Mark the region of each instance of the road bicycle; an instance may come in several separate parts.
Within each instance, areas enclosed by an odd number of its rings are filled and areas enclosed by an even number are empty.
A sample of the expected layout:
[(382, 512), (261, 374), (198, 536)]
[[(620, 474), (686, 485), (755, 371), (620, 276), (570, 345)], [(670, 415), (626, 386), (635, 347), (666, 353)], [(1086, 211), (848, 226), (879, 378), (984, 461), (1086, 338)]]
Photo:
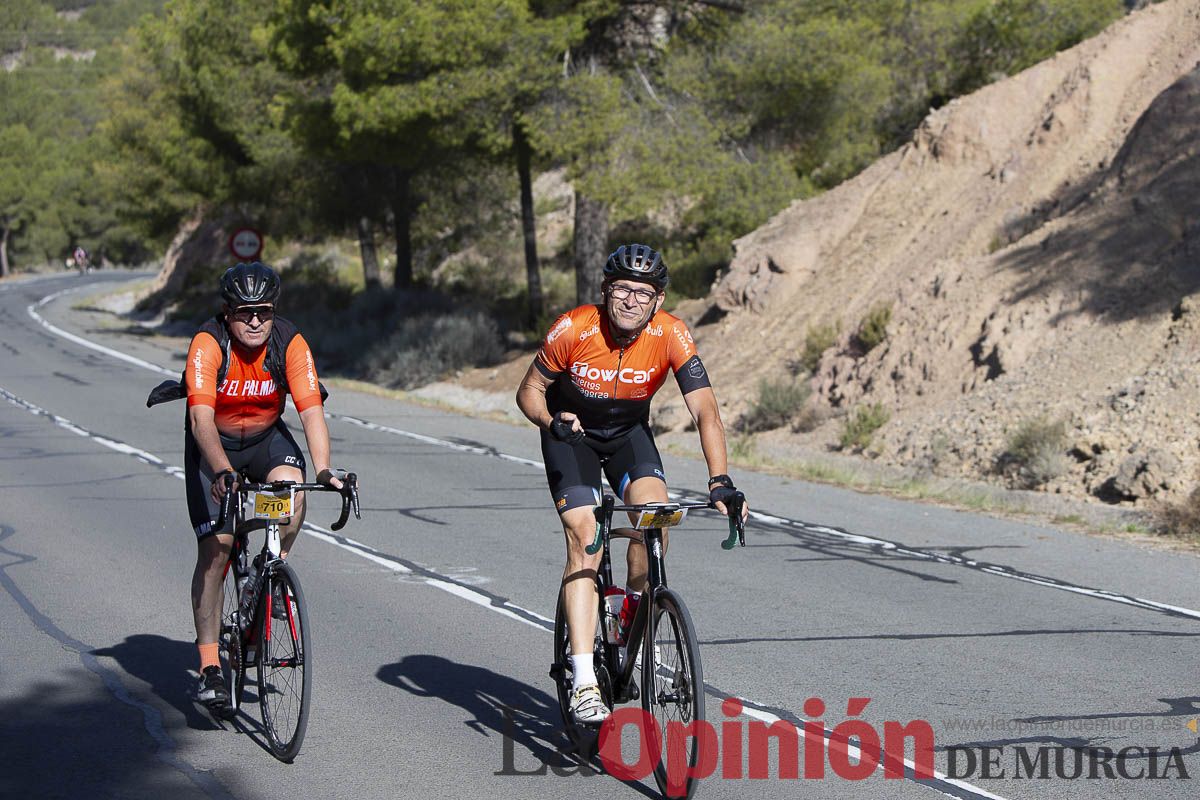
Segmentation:
[[(234, 540), (223, 576), (221, 624), (218, 642), (220, 662), (230, 701), (222, 716), (232, 720), (241, 706), (248, 670), (255, 669), (263, 727), (271, 754), (289, 764), (299, 752), (308, 722), (312, 676), (311, 634), (305, 599), (295, 569), (281, 557), (280, 525), (291, 517), (297, 492), (333, 491), (342, 495), (341, 517), (329, 527), (336, 532), (344, 526), (351, 510), (360, 519), (356, 474), (337, 470), (333, 474), (344, 482), (341, 490), (325, 484), (282, 481), (267, 483), (240, 482), (236, 491), (232, 491), (233, 474), (225, 474), (226, 492), (216, 530), (223, 530), (227, 520), (234, 519)], [(263, 550), (251, 559), (248, 534), (256, 530), (266, 530)]]
[[(699, 755), (699, 737), (687, 738), (686, 775), (668, 775), (668, 760), (664, 748), (669, 724), (688, 726), (704, 720), (704, 684), (695, 628), (680, 594), (667, 587), (663, 529), (680, 525), (689, 510), (713, 508), (713, 503), (657, 503), (619, 506), (609, 494), (595, 510), (597, 525), (596, 539), (584, 549), (590, 555), (603, 551), (597, 575), (598, 621), (594, 649), (594, 663), (601, 694), (608, 708), (641, 698), (642, 708), (655, 720), (657, 731), (647, 724), (641, 726), (644, 746), (654, 765), (655, 781), (665, 797), (690, 797), (697, 781), (691, 776)], [(646, 547), (648, 564), (647, 585), (622, 644), (605, 633), (605, 622), (614, 623), (604, 598), (613, 584), (609, 550), (613, 535), (642, 541)], [(591, 759), (599, 749), (599, 728), (576, 724), (568, 708), (573, 688), (569, 641), (563, 591), (560, 587), (554, 627), (554, 659), (549, 674), (555, 681), (565, 729), (578, 755)], [(746, 544), (741, 513), (745, 498), (740, 491), (726, 505), (729, 516), (729, 536), (720, 544), (726, 551)], [(637, 516), (632, 527), (612, 530), (611, 522), (614, 512), (628, 512)]]

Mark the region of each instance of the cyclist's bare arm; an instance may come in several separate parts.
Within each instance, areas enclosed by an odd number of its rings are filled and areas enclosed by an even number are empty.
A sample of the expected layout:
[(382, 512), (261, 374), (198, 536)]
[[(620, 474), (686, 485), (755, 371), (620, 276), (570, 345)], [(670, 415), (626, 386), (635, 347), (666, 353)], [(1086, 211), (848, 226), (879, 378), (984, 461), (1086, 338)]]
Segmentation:
[[(221, 443), (219, 433), (215, 421), (215, 408), (207, 405), (198, 404), (188, 407), (188, 415), (191, 431), (205, 460), (212, 469), (215, 475), (228, 471), (232, 471), (232, 467)], [(211, 493), (214, 499), (219, 502), (225, 491), (224, 483), (218, 480), (213, 482)]]
[[(728, 473), (727, 446), (723, 423), (720, 416), (719, 407), (715, 394), (711, 387), (703, 387), (692, 391), (683, 396), (685, 403), (695, 423), (700, 437), (701, 447), (708, 469), (710, 477)], [(718, 510), (722, 513), (727, 513), (722, 504), (718, 504)], [(743, 509), (743, 520), (748, 514), (748, 504)]]
[(691, 391), (683, 399), (696, 425), (700, 438), (702, 450), (711, 476), (726, 474), (728, 469), (725, 433), (714, 391), (709, 386)]
[[(320, 475), (323, 471), (330, 470), (330, 443), (327, 425), (324, 417), (323, 406), (319, 405), (310, 407), (299, 413), (315, 474)], [(332, 476), (329, 480), (330, 485), (338, 489), (342, 488), (342, 481)]]
[[(551, 380), (545, 377), (532, 362), (521, 383), (516, 396), (517, 405), (524, 415), (534, 424), (543, 429), (549, 429), (553, 418), (548, 409), (546, 399), (546, 392), (552, 384)], [(578, 431), (583, 429), (575, 414), (563, 411), (559, 415), (560, 419), (572, 422), (572, 429)]]

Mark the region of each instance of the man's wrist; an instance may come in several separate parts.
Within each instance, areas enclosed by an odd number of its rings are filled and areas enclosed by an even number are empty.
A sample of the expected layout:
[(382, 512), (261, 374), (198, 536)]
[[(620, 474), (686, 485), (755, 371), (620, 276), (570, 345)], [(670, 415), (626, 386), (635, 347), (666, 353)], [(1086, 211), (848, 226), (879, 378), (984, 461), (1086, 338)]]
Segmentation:
[(708, 486), (710, 489), (715, 485), (720, 485), (731, 489), (735, 487), (732, 480), (728, 474), (720, 474), (709, 477)]

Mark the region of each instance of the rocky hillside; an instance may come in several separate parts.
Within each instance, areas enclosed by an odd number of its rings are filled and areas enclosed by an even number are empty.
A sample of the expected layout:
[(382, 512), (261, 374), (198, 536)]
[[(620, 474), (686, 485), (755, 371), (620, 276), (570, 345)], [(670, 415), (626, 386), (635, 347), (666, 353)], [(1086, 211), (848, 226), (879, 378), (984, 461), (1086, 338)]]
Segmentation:
[[(1200, 170), (1200, 2), (1171, 0), (1135, 12), (1100, 35), (1042, 64), (930, 113), (909, 143), (835, 190), (789, 207), (760, 229), (736, 242), (736, 257), (706, 306), (694, 313), (698, 341), (731, 419), (751, 407), (760, 379), (783, 380), (794, 372), (809, 331), (820, 325), (840, 325), (840, 336), (810, 375), (812, 412), (829, 417), (809, 432), (786, 428), (767, 435), (815, 448), (835, 446), (849, 412), (879, 402), (891, 414), (864, 454), (887, 463), (921, 467), (933, 473), (1011, 482), (1022, 478), (997, 474), (997, 462), (1014, 433), (1036, 420), (1065, 433), (1046, 490), (1116, 502), (1177, 496), (1195, 486), (1200, 456)], [(865, 353), (853, 333), (869, 311), (882, 305), (892, 309), (885, 340)], [(681, 401), (666, 391), (655, 420), (665, 428), (682, 427)]]

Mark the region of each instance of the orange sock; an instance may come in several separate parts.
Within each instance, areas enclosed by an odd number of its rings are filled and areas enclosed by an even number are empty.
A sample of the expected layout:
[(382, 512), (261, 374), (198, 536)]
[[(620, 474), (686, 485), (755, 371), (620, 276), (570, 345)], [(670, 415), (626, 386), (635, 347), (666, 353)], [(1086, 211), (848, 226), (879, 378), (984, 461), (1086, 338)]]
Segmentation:
[(213, 642), (211, 643), (202, 643), (198, 645), (200, 657), (200, 668), (201, 672), (206, 666), (219, 666), (218, 643)]

